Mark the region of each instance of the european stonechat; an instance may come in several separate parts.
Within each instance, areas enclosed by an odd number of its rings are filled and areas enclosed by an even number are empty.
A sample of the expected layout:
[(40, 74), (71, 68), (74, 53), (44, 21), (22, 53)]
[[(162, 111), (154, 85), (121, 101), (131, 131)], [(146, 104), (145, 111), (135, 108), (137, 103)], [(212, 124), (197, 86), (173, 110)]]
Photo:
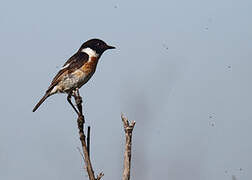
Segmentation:
[(82, 87), (92, 76), (95, 72), (98, 61), (101, 56), (106, 50), (110, 49), (114, 49), (115, 47), (107, 45), (105, 42), (99, 39), (91, 39), (82, 44), (78, 51), (71, 57), (70, 57), (57, 74), (52, 81), (45, 94), (33, 109), (34, 113), (40, 105), (50, 96), (57, 93), (64, 93), (68, 94), (67, 99), (76, 112), (77, 112), (75, 108), (71, 102), (71, 98), (73, 91)]

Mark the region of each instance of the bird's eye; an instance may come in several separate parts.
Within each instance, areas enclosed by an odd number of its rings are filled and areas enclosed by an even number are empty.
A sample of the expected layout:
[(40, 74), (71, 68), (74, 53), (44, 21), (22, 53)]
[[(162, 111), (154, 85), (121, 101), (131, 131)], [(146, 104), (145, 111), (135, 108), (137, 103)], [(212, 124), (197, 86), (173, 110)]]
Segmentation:
[(95, 44), (98, 46), (100, 46), (100, 43)]

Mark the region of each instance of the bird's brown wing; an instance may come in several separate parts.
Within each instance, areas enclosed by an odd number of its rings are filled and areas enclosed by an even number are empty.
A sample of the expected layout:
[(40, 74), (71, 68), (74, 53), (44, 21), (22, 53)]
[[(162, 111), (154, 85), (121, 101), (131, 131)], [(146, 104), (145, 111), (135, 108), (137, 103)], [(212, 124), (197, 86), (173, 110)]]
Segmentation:
[(65, 64), (64, 64), (62, 68), (56, 75), (52, 81), (50, 86), (49, 86), (47, 91), (45, 92), (48, 92), (52, 90), (54, 86), (56, 86), (62, 79), (66, 74), (69, 74), (74, 71), (80, 68), (87, 62), (89, 58), (88, 54), (87, 54), (83, 52), (78, 52), (73, 55), (73, 56), (69, 58)]

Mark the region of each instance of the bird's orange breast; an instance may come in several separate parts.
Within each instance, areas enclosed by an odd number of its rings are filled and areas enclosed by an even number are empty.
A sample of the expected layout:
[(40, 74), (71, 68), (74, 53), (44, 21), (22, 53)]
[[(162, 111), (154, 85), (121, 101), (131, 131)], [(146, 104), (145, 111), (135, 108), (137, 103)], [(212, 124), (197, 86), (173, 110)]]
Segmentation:
[(95, 71), (98, 61), (98, 58), (96, 57), (91, 57), (81, 68), (82, 71), (86, 74), (88, 74)]

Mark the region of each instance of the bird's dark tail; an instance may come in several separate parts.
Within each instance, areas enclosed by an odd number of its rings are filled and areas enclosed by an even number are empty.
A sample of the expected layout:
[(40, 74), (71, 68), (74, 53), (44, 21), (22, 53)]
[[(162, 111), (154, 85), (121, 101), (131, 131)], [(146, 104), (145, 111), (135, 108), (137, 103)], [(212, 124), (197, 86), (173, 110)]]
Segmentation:
[(50, 96), (50, 92), (46, 92), (46, 93), (36, 105), (32, 111), (35, 112), (42, 103)]

